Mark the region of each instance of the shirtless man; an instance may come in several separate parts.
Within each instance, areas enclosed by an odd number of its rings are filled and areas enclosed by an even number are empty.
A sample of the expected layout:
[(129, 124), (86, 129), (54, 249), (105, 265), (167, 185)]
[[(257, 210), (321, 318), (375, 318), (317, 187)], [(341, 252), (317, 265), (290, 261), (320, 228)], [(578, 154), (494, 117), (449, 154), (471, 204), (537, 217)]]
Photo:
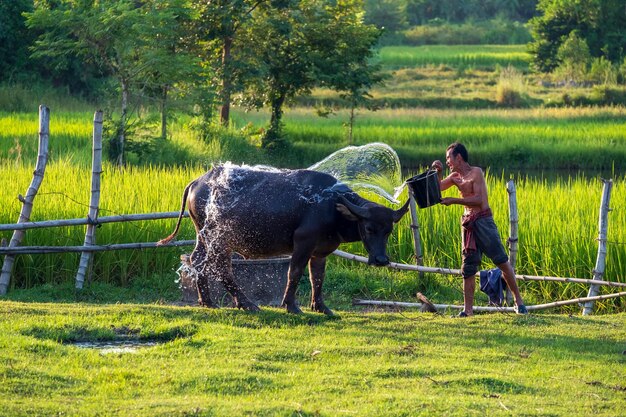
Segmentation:
[(475, 287), (475, 276), (481, 263), (482, 253), (488, 256), (502, 272), (503, 276), (515, 299), (515, 311), (519, 314), (527, 314), (527, 310), (523, 303), (516, 281), (514, 272), (503, 246), (489, 206), (486, 182), (481, 168), (468, 165), (468, 153), (464, 145), (457, 143), (453, 143), (446, 150), (446, 163), (450, 170), (450, 175), (442, 179), (443, 164), (438, 160), (433, 162), (431, 168), (438, 171), (440, 180), (440, 187), (442, 191), (456, 185), (461, 195), (461, 198), (446, 197), (441, 200), (442, 205), (460, 204), (466, 207), (462, 218), (463, 240), (462, 265), (464, 304), (464, 309), (458, 316), (465, 317), (473, 315), (473, 306)]

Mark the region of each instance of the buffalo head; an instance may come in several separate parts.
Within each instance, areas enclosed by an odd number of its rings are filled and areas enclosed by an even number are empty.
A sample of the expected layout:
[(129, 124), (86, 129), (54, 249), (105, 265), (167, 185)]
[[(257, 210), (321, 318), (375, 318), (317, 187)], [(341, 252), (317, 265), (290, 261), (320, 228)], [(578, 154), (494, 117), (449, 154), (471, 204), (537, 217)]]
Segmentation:
[(360, 206), (350, 202), (344, 197), (340, 197), (340, 201), (336, 206), (337, 210), (346, 218), (349, 220), (358, 222), (358, 228), (360, 237), (369, 255), (368, 264), (378, 266), (387, 266), (390, 262), (386, 250), (387, 241), (393, 229), (393, 224), (398, 222), (407, 211), (409, 202), (408, 200), (401, 208), (395, 211), (381, 205), (368, 201), (364, 205)]

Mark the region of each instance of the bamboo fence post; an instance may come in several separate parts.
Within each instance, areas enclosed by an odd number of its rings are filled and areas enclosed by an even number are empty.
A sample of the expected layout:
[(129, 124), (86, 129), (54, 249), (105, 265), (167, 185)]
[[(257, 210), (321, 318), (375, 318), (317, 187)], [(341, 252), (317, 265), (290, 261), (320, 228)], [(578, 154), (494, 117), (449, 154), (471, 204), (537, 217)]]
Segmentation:
[[(605, 263), (607, 251), (606, 249), (608, 222), (608, 214), (611, 209), (609, 206), (613, 181), (601, 179), (604, 184), (600, 207), (599, 220), (598, 251), (596, 262), (593, 272), (593, 280), (602, 280), (605, 269)], [(582, 314), (585, 315), (590, 315), (593, 311), (594, 301), (589, 301), (585, 303)], [(588, 294), (589, 298), (597, 296), (600, 288), (596, 285), (591, 285)]]
[[(43, 180), (48, 156), (49, 124), (50, 110), (44, 105), (40, 105), (39, 110), (39, 133), (38, 156), (35, 169), (32, 180), (24, 198), (20, 194), (18, 198), (22, 203), (22, 208), (18, 219), (18, 223), (29, 221), (33, 206), (34, 199)], [(12, 255), (5, 256), (0, 276), (0, 295), (5, 295), (9, 285), (15, 257)], [(20, 230), (15, 230), (9, 243), (9, 247), (14, 247), (19, 246), (24, 236), (25, 232)]]
[[(411, 216), (411, 229), (413, 238), (415, 258), (416, 260), (416, 265), (423, 265), (423, 254), (421, 244), (421, 240), (419, 230), (419, 224), (417, 215), (416, 204), (415, 199), (410, 189), (408, 193), (409, 197), (409, 204)], [(419, 271), (419, 277), (423, 279), (423, 272)]]
[[(96, 223), (99, 211), (100, 191), (102, 167), (102, 142), (103, 114), (101, 110), (94, 113), (93, 138), (92, 174), (91, 189), (91, 195), (88, 216), (89, 223), (86, 228), (86, 232), (84, 242), (84, 246), (90, 246), (95, 244), (95, 237)], [(83, 288), (86, 273), (90, 264), (92, 256), (92, 252), (82, 252), (76, 279), (75, 287), (79, 290)]]
[[(517, 207), (516, 190), (515, 185), (513, 180), (509, 180), (507, 184), (507, 190), (509, 197), (509, 222), (510, 222), (508, 243), (509, 249), (509, 262), (515, 271), (516, 261), (518, 249), (518, 223), (519, 219)], [(506, 295), (507, 304), (512, 304), (513, 300), (511, 291), (507, 286)]]

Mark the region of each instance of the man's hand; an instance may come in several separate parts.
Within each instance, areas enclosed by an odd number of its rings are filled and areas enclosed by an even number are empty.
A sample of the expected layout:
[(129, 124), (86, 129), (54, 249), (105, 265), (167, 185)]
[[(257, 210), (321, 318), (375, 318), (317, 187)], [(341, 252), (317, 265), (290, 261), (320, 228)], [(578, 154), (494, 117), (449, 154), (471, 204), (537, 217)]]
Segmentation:
[(440, 203), (443, 205), (448, 206), (452, 204), (453, 204), (455, 199), (450, 197), (445, 197), (443, 198), (442, 198)]
[(431, 165), (431, 169), (433, 169), (437, 171), (438, 172), (442, 172), (443, 168), (443, 164), (439, 160), (435, 160)]

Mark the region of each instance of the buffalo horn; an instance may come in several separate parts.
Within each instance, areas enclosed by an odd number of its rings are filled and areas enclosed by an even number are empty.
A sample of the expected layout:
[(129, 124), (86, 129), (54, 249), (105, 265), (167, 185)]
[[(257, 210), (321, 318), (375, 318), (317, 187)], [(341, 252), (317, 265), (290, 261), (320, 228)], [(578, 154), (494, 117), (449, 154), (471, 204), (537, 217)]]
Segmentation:
[(360, 218), (367, 218), (368, 216), (368, 211), (362, 207), (352, 203), (345, 198), (346, 197), (341, 196), (339, 200), (340, 200), (340, 203), (344, 205), (348, 208), (351, 213)]
[(408, 211), (409, 205), (409, 200), (410, 202), (409, 198), (406, 203), (399, 209), (395, 211), (394, 210), (393, 219), (394, 223), (397, 223), (404, 215)]

